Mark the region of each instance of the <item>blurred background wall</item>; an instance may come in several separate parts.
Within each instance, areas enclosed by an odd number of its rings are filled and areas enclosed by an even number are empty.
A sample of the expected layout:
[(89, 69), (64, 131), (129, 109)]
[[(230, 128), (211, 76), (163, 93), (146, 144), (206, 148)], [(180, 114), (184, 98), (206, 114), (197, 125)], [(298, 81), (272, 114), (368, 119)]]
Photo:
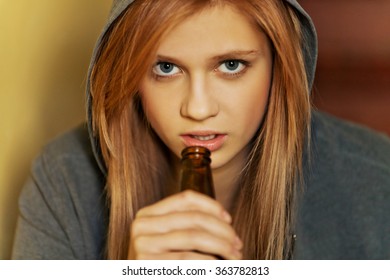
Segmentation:
[(0, 259), (9, 259), (17, 215), (17, 197), (25, 179), (28, 175), (31, 161), (39, 152), (42, 146), (52, 138), (84, 120), (84, 98), (85, 78), (91, 52), (109, 11), (111, 0), (68, 0), (64, 1), (40, 0), (17, 1), (0, 0)]
[(319, 57), (314, 92), (314, 103), (318, 108), (343, 118), (363, 124), (390, 136), (390, 0), (377, 0), (373, 1), (361, 0), (299, 0), (301, 4), (311, 16), (317, 28), (319, 40)]
[[(71, 0), (61, 1), (41, 0), (19, 1), (0, 0), (0, 255), (0, 259), (9, 259), (17, 214), (17, 198), (24, 181), (28, 174), (31, 161), (39, 152), (42, 146), (58, 134), (84, 120), (84, 97), (85, 77), (93, 45), (103, 25), (112, 0)], [(340, 117), (358, 122), (390, 135), (390, 0), (369, 1), (365, 0), (299, 0), (312, 17), (318, 29), (320, 52), (315, 88), (314, 101), (315, 106)]]

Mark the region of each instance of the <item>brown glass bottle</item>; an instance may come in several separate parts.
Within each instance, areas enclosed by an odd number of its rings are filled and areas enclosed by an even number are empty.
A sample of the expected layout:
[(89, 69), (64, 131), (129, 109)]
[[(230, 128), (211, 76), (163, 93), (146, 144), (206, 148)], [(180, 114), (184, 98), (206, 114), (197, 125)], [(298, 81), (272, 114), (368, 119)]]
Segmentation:
[(192, 146), (184, 149), (181, 154), (182, 156), (181, 162), (180, 185), (180, 191), (191, 189), (207, 195), (215, 199), (215, 194), (210, 164), (211, 162), (210, 155), (210, 151), (206, 148), (198, 146)]

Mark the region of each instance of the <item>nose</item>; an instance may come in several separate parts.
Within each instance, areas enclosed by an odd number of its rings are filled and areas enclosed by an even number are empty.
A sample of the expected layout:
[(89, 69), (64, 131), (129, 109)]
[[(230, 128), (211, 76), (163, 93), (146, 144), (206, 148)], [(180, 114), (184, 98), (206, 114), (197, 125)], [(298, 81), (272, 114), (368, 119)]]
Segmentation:
[(212, 86), (211, 87), (211, 82), (207, 81), (207, 78), (200, 75), (194, 77), (190, 79), (181, 106), (180, 112), (183, 117), (198, 121), (202, 121), (207, 119), (211, 117), (215, 117), (219, 111), (219, 105), (216, 99), (215, 93)]

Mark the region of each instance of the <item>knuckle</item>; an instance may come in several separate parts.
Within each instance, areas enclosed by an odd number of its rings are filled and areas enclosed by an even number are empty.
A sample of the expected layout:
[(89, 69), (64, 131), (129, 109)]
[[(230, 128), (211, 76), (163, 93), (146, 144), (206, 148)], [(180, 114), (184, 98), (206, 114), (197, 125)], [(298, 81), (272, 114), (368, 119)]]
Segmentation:
[(200, 236), (202, 236), (198, 230), (194, 228), (195, 229), (188, 229), (186, 230), (186, 234), (185, 236), (187, 244), (192, 244), (192, 246), (198, 246), (203, 242), (203, 238)]
[(179, 194), (181, 198), (182, 199), (186, 201), (191, 201), (195, 195), (196, 194), (195, 191), (191, 190), (187, 190), (180, 192), (180, 194)]
[(207, 220), (208, 216), (200, 212), (192, 212), (191, 215), (191, 220), (196, 223), (201, 223)]
[(144, 216), (145, 208), (141, 208), (143, 209), (138, 210), (135, 215), (135, 219), (139, 218), (143, 216)]
[(141, 223), (142, 223), (141, 219), (136, 219), (132, 222), (131, 227), (131, 237), (134, 238), (138, 236), (141, 229)]
[(190, 241), (196, 242), (198, 238), (198, 232), (194, 229), (189, 229), (186, 231), (187, 239)]
[(145, 239), (143, 236), (138, 236), (134, 238), (133, 239), (133, 245), (135, 253), (138, 254), (142, 251), (144, 247)]

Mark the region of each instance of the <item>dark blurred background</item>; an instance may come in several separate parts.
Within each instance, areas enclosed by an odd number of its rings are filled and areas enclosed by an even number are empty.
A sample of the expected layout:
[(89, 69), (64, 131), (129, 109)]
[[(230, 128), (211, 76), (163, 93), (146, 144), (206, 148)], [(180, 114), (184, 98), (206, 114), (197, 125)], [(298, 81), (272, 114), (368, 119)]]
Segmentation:
[(301, 0), (300, 3), (313, 19), (317, 29), (319, 41), (319, 56), (313, 99), (316, 107), (339, 117), (359, 123), (390, 135), (390, 0)]

